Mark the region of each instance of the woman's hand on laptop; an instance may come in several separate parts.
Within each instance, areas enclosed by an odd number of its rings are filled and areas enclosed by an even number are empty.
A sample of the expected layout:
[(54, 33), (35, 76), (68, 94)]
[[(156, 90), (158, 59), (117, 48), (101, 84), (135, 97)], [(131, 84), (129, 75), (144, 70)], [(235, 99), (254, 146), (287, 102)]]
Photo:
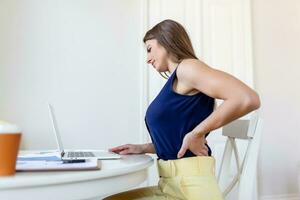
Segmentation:
[(143, 154), (144, 152), (144, 148), (143, 144), (126, 144), (124, 145), (123, 145), (115, 147), (109, 149), (109, 151), (123, 155), (128, 154)]
[(127, 144), (115, 147), (109, 149), (109, 151), (123, 155), (128, 154), (138, 154), (151, 153), (155, 153), (155, 151), (152, 143), (149, 143), (145, 144)]

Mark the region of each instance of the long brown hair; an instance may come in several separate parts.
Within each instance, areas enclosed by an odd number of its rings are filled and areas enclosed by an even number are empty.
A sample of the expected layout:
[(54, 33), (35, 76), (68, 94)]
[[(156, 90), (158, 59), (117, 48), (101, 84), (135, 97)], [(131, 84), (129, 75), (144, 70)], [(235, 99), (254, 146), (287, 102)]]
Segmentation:
[[(174, 57), (174, 62), (180, 62), (184, 59), (191, 58), (198, 59), (195, 54), (191, 41), (185, 29), (182, 25), (175, 21), (168, 19), (159, 23), (152, 28), (148, 31), (146, 33), (143, 39), (144, 44), (147, 40), (156, 39), (159, 44), (165, 48), (168, 53)], [(169, 76), (164, 72), (165, 76), (164, 76), (160, 73), (164, 78), (168, 78)]]

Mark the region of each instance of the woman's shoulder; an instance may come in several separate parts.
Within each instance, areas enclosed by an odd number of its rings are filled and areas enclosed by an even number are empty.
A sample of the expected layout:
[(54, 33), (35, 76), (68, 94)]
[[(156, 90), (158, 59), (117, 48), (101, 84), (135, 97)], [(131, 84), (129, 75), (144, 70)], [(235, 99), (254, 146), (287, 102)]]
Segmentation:
[(201, 78), (201, 75), (205, 74), (205, 71), (209, 70), (210, 67), (202, 61), (198, 59), (193, 59), (188, 58), (190, 59), (184, 59), (180, 64), (177, 69), (177, 73), (176, 74), (179, 80), (183, 82), (188, 84), (191, 80), (199, 78)]
[(182, 68), (187, 69), (193, 70), (194, 68), (209, 67), (204, 61), (197, 59), (191, 58), (187, 58), (189, 59), (183, 59), (178, 67)]

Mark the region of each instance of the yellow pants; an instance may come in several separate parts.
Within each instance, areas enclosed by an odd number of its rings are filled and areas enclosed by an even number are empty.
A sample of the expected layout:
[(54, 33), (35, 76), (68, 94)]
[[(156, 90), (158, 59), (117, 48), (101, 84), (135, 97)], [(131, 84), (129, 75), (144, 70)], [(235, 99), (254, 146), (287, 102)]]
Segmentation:
[(162, 160), (158, 160), (157, 165), (160, 178), (159, 181), (158, 186), (148, 187), (141, 188), (113, 195), (104, 199), (105, 200), (223, 200), (223, 198), (215, 177), (215, 161), (214, 157), (208, 156), (199, 156), (195, 157), (191, 157), (174, 160), (170, 160), (166, 161)]

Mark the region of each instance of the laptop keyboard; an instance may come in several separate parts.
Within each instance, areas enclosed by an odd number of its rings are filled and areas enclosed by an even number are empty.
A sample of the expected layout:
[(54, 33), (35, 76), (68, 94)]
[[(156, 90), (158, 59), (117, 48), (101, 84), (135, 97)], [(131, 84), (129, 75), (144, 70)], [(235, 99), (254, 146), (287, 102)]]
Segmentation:
[(68, 152), (67, 157), (95, 157), (95, 155), (91, 152)]

